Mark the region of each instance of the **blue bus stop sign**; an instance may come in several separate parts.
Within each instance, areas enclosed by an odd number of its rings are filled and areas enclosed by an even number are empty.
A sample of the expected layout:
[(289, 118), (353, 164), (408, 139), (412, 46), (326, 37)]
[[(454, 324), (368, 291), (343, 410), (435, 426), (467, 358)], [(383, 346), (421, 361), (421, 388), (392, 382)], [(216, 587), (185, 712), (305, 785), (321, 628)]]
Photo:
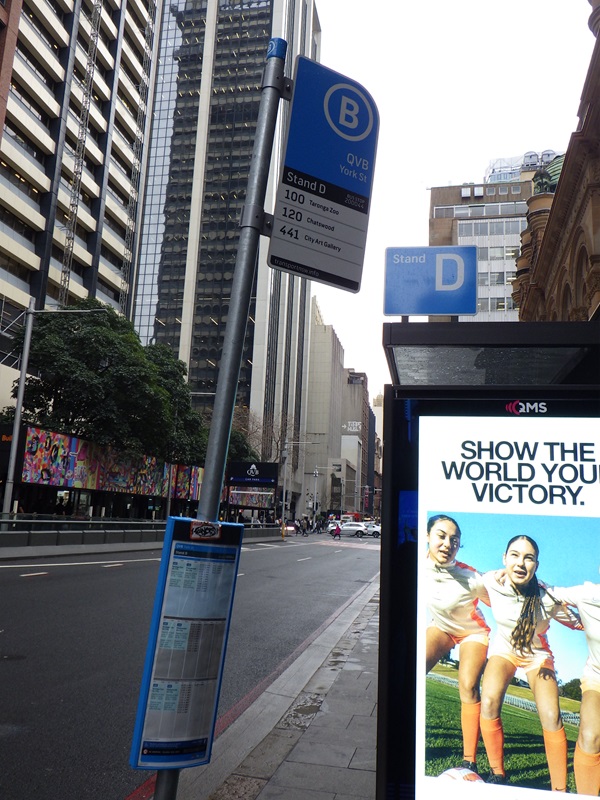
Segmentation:
[(386, 253), (384, 300), (384, 315), (425, 315), (429, 316), (452, 315), (473, 315), (477, 313), (477, 248), (473, 246), (387, 248)]
[(305, 57), (298, 57), (283, 167), (278, 187), (268, 259), (270, 266), (356, 293), (360, 288), (365, 247), (379, 123), (377, 108), (372, 98), (360, 84)]

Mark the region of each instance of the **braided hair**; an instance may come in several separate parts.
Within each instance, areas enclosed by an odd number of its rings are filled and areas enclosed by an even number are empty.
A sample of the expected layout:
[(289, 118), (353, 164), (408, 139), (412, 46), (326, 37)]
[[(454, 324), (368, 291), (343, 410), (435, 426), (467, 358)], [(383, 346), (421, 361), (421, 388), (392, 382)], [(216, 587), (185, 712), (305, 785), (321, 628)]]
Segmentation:
[[(539, 612), (542, 606), (540, 587), (535, 572), (530, 582), (518, 590), (525, 598), (519, 618), (511, 634), (511, 643), (517, 653), (524, 654), (532, 654), (531, 644), (534, 636)], [(512, 543), (520, 539), (528, 541), (535, 550), (536, 560), (539, 554), (539, 548), (536, 542), (527, 535), (517, 535), (509, 541), (506, 549), (507, 553)]]

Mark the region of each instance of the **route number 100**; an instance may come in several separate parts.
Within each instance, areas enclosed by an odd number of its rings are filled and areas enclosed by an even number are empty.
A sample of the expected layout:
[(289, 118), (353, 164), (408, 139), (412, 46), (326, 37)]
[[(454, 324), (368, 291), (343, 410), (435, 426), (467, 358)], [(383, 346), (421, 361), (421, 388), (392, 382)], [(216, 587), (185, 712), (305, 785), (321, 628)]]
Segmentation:
[(301, 205), (305, 203), (305, 196), (301, 193), (296, 192), (295, 190), (291, 190), (286, 188), (285, 191), (285, 199), (290, 201)]

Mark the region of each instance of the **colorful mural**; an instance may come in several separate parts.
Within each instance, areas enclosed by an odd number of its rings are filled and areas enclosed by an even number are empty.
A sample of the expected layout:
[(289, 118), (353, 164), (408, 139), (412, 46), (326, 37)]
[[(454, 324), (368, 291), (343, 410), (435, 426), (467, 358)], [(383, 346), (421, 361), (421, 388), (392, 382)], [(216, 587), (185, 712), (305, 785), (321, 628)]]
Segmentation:
[[(167, 497), (169, 465), (151, 456), (135, 458), (125, 456), (110, 448), (105, 448), (75, 437), (29, 427), (26, 435), (22, 477), (22, 482), (57, 486), (125, 493), (137, 495)], [(198, 500), (204, 469), (195, 466), (175, 466), (174, 496), (181, 499)]]

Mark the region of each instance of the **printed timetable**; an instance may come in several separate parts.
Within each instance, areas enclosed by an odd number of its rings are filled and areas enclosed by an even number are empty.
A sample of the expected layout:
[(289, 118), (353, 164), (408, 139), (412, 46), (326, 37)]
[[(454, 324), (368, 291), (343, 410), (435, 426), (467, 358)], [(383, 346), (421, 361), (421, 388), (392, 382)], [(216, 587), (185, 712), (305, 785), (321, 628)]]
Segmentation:
[(330, 283), (356, 293), (360, 286), (368, 222), (369, 198), (312, 177), (291, 168), (284, 168), (282, 179), (277, 194), (269, 258), (270, 265), (313, 280)]
[(139, 768), (184, 767), (206, 763), (210, 757), (228, 631), (239, 559), (242, 526), (218, 524), (208, 526), (209, 536), (203, 541), (206, 525), (197, 536), (198, 529), (193, 521), (176, 519), (173, 542), (166, 538), (143, 680), (131, 758), (132, 766)]

